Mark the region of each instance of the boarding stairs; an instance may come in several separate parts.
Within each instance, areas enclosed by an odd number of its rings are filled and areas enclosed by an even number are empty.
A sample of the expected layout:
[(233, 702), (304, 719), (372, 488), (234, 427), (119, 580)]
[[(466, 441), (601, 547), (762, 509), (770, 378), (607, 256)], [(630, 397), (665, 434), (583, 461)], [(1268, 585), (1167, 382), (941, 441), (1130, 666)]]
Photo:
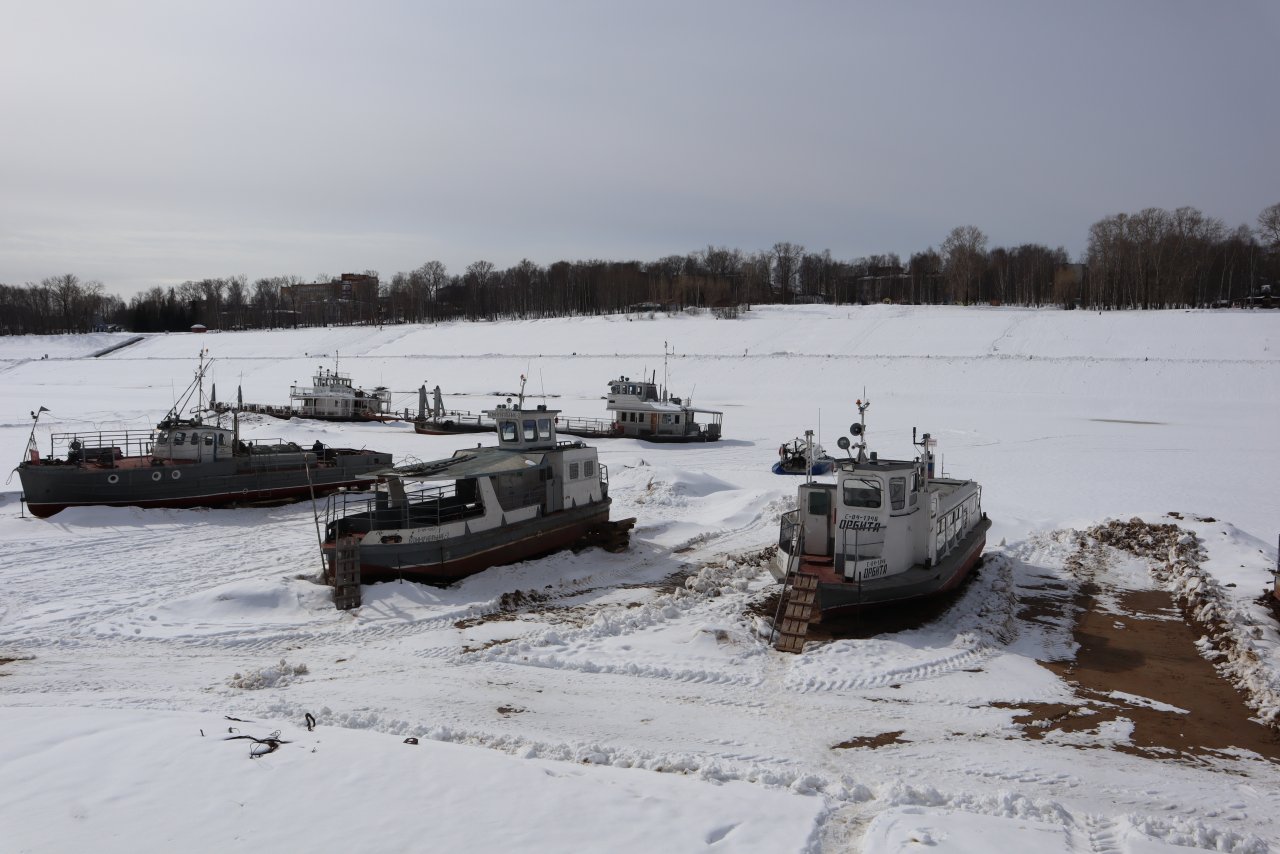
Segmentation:
[(328, 567), (328, 582), (333, 588), (333, 597), (336, 608), (340, 610), (350, 610), (361, 606), (361, 587), (359, 553), (360, 537), (341, 537), (336, 542), (330, 556)]
[(816, 604), (818, 580), (816, 575), (800, 571), (800, 558), (803, 542), (803, 525), (796, 525), (788, 552), (789, 558), (769, 641), (779, 652), (802, 653)]

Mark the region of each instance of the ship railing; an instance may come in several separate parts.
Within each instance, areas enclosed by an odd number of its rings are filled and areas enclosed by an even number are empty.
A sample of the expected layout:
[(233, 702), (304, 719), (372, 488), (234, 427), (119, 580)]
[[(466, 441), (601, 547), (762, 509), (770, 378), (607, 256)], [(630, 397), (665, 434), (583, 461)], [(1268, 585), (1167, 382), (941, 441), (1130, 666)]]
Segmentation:
[(556, 430), (566, 433), (583, 432), (601, 436), (608, 436), (618, 434), (622, 431), (617, 421), (610, 419), (601, 419), (559, 415), (556, 420)]
[(457, 425), (463, 425), (472, 424), (496, 429), (496, 422), (481, 413), (457, 410), (442, 410), (438, 416), (433, 410), (428, 410), (420, 420), (428, 423), (443, 424), (450, 422)]
[(426, 485), (405, 491), (404, 500), (395, 499), (389, 492), (379, 491), (372, 498), (362, 493), (343, 491), (331, 494), (327, 500), (325, 513), (327, 538), (377, 530), (437, 527), (483, 514), (484, 508), (478, 496), (470, 497), (459, 495), (455, 483)]
[(82, 431), (52, 434), (50, 438), (50, 460), (66, 457), (69, 462), (91, 461), (101, 465), (114, 466), (115, 462), (126, 457), (146, 456), (151, 453), (152, 443), (151, 431)]

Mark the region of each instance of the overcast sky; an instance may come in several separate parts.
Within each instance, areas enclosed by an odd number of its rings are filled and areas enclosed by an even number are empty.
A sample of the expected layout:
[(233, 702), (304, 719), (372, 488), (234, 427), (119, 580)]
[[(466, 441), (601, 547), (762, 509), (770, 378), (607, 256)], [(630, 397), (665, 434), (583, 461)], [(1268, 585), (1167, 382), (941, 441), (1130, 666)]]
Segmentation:
[(136, 3), (0, 0), (0, 283), (19, 284), (70, 271), (125, 296), (145, 287), (213, 276), (317, 275), (376, 269), (385, 277), (437, 259), (459, 274), (473, 261), (650, 260), (721, 244), (752, 252), (786, 240), (842, 258), (936, 247), (954, 225), (976, 224), (995, 246), (1037, 242), (1082, 252), (1090, 224), (1108, 214), (1189, 204), (1236, 227), (1280, 200), (1280, 3), (1276, 2), (714, 2), (170, 2)]

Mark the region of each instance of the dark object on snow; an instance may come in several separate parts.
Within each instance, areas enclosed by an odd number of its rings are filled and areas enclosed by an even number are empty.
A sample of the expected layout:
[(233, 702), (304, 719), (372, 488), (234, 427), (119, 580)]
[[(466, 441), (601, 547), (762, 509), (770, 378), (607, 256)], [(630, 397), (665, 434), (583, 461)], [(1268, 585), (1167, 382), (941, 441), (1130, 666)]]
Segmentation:
[(305, 713), (306, 726), (308, 731), (313, 731), (316, 724), (316, 721), (313, 715), (309, 713)]
[(419, 744), (419, 740), (415, 737), (409, 737), (404, 740), (405, 744), (415, 745)]
[(274, 752), (283, 744), (291, 743), (286, 740), (280, 739), (280, 732), (278, 729), (265, 738), (261, 739), (247, 735), (233, 735), (223, 740), (232, 740), (243, 739), (253, 742), (250, 746), (250, 757), (255, 759), (267, 754)]

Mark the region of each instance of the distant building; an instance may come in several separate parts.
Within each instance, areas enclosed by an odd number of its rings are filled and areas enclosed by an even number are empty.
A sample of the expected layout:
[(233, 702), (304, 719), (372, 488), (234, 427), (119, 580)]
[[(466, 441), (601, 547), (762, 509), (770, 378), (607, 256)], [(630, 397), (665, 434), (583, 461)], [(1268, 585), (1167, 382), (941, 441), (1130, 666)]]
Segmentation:
[(198, 324), (193, 324), (190, 328), (191, 333), (207, 333), (207, 328), (205, 325), (197, 323)]
[(288, 307), (302, 323), (316, 325), (332, 323), (376, 322), (379, 311), (379, 279), (377, 275), (347, 273), (330, 281), (280, 286), (281, 304)]

